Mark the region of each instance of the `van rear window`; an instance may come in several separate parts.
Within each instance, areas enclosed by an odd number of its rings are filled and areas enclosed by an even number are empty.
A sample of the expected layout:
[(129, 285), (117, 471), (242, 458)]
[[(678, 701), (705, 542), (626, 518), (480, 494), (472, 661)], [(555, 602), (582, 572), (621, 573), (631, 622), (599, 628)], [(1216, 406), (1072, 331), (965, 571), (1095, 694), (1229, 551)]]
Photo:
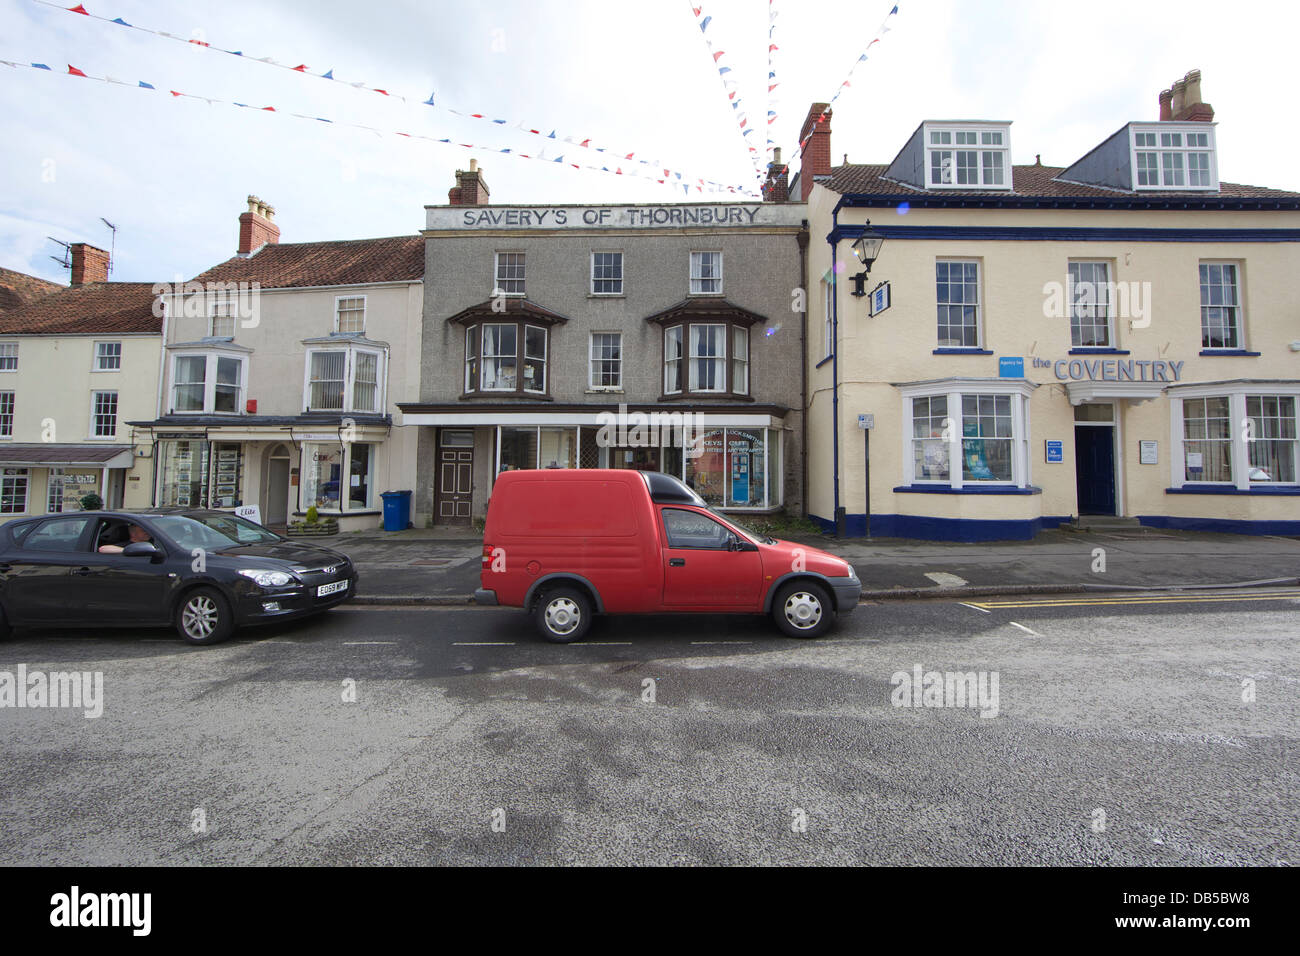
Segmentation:
[(612, 537), (633, 536), (636, 532), (636, 513), (629, 489), (625, 484), (582, 481), (526, 481), (518, 483), (503, 505), (500, 527), (505, 534), (514, 535), (573, 537), (584, 536), (603, 536)]

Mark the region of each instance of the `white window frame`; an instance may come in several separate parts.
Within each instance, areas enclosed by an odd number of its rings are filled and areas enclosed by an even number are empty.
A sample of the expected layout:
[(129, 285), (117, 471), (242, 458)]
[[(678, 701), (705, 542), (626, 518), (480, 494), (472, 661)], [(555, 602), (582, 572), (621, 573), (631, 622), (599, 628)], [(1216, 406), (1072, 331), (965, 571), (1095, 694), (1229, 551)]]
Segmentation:
[[(1232, 353), (1246, 350), (1246, 322), (1243, 289), (1243, 263), (1238, 260), (1214, 259), (1200, 259), (1197, 264), (1198, 328), (1202, 351)], [(1205, 344), (1205, 328), (1201, 310), (1207, 307), (1200, 302), (1201, 285), (1200, 271), (1203, 266), (1230, 266), (1234, 269), (1235, 281), (1233, 289), (1236, 301), (1233, 307), (1236, 313), (1235, 322), (1236, 344), (1231, 346), (1213, 346)]]
[[(624, 270), (625, 256), (622, 250), (592, 250), (590, 257), (590, 285), (589, 290), (591, 295), (605, 297), (619, 297), (625, 294), (624, 289), (625, 275)], [(618, 280), (606, 277), (596, 277), (596, 259), (597, 255), (611, 255), (618, 256)], [(611, 292), (605, 292), (597, 291), (596, 285), (597, 281), (610, 282), (617, 281), (618, 287), (617, 291)]]
[[(375, 501), (378, 496), (378, 451), (382, 442), (372, 440), (341, 442), (337, 440), (307, 440), (302, 442), (299, 458), (299, 468), (304, 480), (299, 481), (295, 497), (297, 514), (305, 514), (308, 506), (303, 503), (309, 457), (320, 445), (341, 446), (342, 451), (340, 469), (339, 507), (330, 509), (318, 509), (320, 514), (339, 515), (371, 513), (379, 509)], [(350, 483), (352, 471), (353, 447), (360, 445), (369, 446), (369, 466), (367, 474), (367, 504), (354, 509), (350, 507)]]
[[(1251, 482), (1249, 450), (1244, 423), (1247, 419), (1247, 397), (1290, 397), (1294, 399), (1300, 418), (1300, 387), (1294, 382), (1251, 381), (1198, 386), (1175, 386), (1167, 390), (1170, 400), (1170, 469), (1171, 487), (1210, 485), (1248, 492), (1253, 486), (1290, 488), (1300, 486), (1300, 462), (1297, 462), (1297, 482)], [(1229, 400), (1231, 482), (1219, 482), (1187, 479), (1185, 468), (1183, 399), (1224, 398)]]
[[(345, 414), (382, 414), (386, 406), (386, 386), (387, 350), (381, 348), (365, 347), (341, 340), (336, 344), (311, 346), (306, 349), (304, 358), (302, 404), (304, 413), (311, 411)], [(312, 362), (315, 353), (344, 352), (343, 405), (342, 409), (315, 409), (311, 407)], [(355, 404), (355, 394), (356, 356), (362, 353), (376, 356), (376, 400), (374, 409), (358, 409)]]
[[(172, 353), (168, 386), (168, 414), (185, 415), (213, 415), (234, 416), (243, 414), (248, 384), (248, 359), (247, 355), (216, 351), (187, 350)], [(203, 407), (198, 410), (180, 410), (175, 408), (176, 372), (179, 359), (199, 356), (205, 359), (204, 394)], [(239, 383), (233, 412), (215, 411), (216, 379), (219, 358), (237, 361), (240, 366)]]
[(0, 440), (8, 440), (13, 438), (16, 415), (16, 391), (12, 389), (0, 390), (0, 402), (3, 402), (3, 396), (9, 395), (12, 407), (9, 413), (9, 420), (6, 427), (1, 417), (0, 420)]
[(833, 311), (835, 283), (823, 281), (824, 325), (825, 354), (823, 358), (831, 358), (834, 352), (834, 320)]
[[(1068, 259), (1067, 266), (1067, 306), (1070, 325), (1071, 349), (1117, 349), (1115, 314), (1116, 314), (1114, 268), (1113, 261), (1105, 259), (1081, 259)], [(1106, 279), (1104, 284), (1106, 312), (1106, 343), (1102, 345), (1087, 345), (1074, 342), (1075, 328), (1074, 310), (1076, 305), (1074, 294), (1075, 282), (1070, 270), (1074, 266), (1100, 266), (1105, 268)], [(1095, 301), (1091, 307), (1096, 307), (1099, 303)]]
[[(88, 441), (111, 441), (116, 439), (118, 430), (118, 421), (120, 417), (120, 392), (116, 389), (94, 389), (91, 394), (91, 402)], [(99, 399), (100, 395), (113, 395), (113, 431), (108, 434), (98, 434), (98, 411)]]
[[(526, 297), (526, 285), (527, 257), (525, 251), (515, 250), (500, 250), (494, 253), (493, 280), (492, 293), (493, 297), (500, 295), (511, 297), (522, 298)], [(503, 255), (517, 256), (521, 257), (522, 273), (518, 278), (511, 278), (506, 281), (522, 283), (519, 291), (506, 291), (502, 285), (501, 268), (501, 259)]]
[[(686, 390), (692, 394), (726, 394), (729, 379), (731, 354), (729, 324), (725, 322), (706, 322), (694, 321), (683, 326), (686, 345), (687, 373)], [(720, 329), (721, 353), (716, 355), (695, 355), (694, 348), (697, 338), (693, 333), (697, 330)], [(711, 388), (696, 387), (696, 360), (711, 363), (717, 363), (721, 369), (721, 387)]]
[(0, 354), (0, 362), (3, 362), (9, 358), (12, 357), (13, 361), (13, 368), (0, 366), (0, 373), (18, 372), (19, 342), (15, 341), (0, 341), (0, 352), (6, 351), (12, 346), (12, 355)]
[[(212, 338), (233, 339), (238, 328), (239, 322), (238, 297), (233, 298), (220, 294), (207, 300), (208, 336)], [(218, 333), (214, 323), (219, 319), (230, 319), (231, 329), (229, 333)]]
[[(1215, 127), (1212, 123), (1176, 123), (1164, 122), (1153, 124), (1130, 124), (1129, 141), (1133, 191), (1198, 192), (1218, 192), (1220, 188)], [(1188, 160), (1191, 154), (1208, 156), (1209, 184), (1193, 185), (1189, 183), (1190, 164)], [(1138, 158), (1140, 154), (1155, 154), (1157, 161), (1158, 184), (1140, 184)], [(1164, 184), (1167, 173), (1166, 159), (1175, 156), (1179, 158), (1184, 180), (1182, 184)], [(1207, 146), (1189, 146), (1186, 141), (1189, 134), (1207, 136)], [(1180, 146), (1164, 145), (1165, 137), (1181, 136)], [(1154, 145), (1139, 145), (1139, 136), (1154, 135)]]
[[(366, 327), (368, 303), (366, 294), (335, 295), (333, 331), (340, 334), (357, 335), (364, 335)], [(359, 299), (361, 303), (361, 329), (344, 332), (341, 326), (341, 303), (345, 300), (352, 300)]]
[[(930, 190), (960, 190), (1011, 191), (1013, 174), (1011, 159), (1010, 125), (995, 123), (927, 123), (923, 125), (922, 139), (925, 189)], [(962, 183), (957, 181), (958, 153), (975, 152), (978, 182)], [(952, 182), (933, 182), (931, 173), (934, 153), (951, 154)], [(1000, 156), (1002, 179), (1001, 183), (986, 180), (988, 153)], [(998, 134), (1002, 138), (1000, 143), (989, 142)], [(958, 142), (972, 135), (975, 142)], [(946, 138), (947, 142), (934, 142), (935, 137)]]
[[(689, 273), (688, 291), (690, 296), (720, 296), (724, 294), (724, 256), (722, 250), (694, 250), (689, 253)], [(703, 255), (717, 256), (717, 276), (702, 276)], [(697, 283), (717, 281), (717, 288), (710, 291), (704, 291), (696, 287)]]
[[(687, 326), (682, 324), (665, 327), (663, 331), (663, 382), (665, 395), (685, 394), (686, 390), (686, 371), (689, 360), (687, 356), (686, 331)], [(668, 388), (669, 380), (668, 372), (670, 361), (675, 361), (677, 365), (677, 388), (673, 389)], [(669, 335), (675, 331), (678, 344), (678, 353), (676, 359), (670, 359), (668, 354)]]
[[(1029, 452), (1031, 438), (1030, 401), (1035, 384), (1012, 380), (951, 379), (900, 387), (903, 405), (902, 424), (903, 484), (943, 488), (960, 491), (966, 486), (1029, 489), (1032, 485), (1032, 459)], [(962, 455), (963, 430), (962, 413), (962, 396), (1009, 395), (1011, 399), (1011, 417), (1012, 479), (1008, 481), (965, 480), (963, 476)], [(916, 478), (913, 457), (913, 398), (945, 396), (952, 426), (948, 445), (950, 477), (946, 482)]]
[[(123, 344), (121, 340), (98, 340), (93, 343), (92, 372), (98, 373), (103, 372), (117, 372), (121, 370), (123, 357)], [(106, 346), (117, 346), (116, 357), (117, 363), (115, 367), (107, 368), (102, 366), (102, 360), (107, 357), (114, 357), (104, 355), (100, 349)]]
[(938, 303), (937, 274), (935, 279), (936, 309), (935, 339), (937, 348), (978, 350), (984, 348), (984, 334), (983, 260), (976, 258), (969, 258), (938, 256), (935, 260), (936, 268), (939, 263), (973, 264), (976, 268), (975, 291), (976, 289), (975, 316), (976, 344), (946, 345), (939, 338), (937, 308), (941, 305), (951, 306), (955, 303)]
[[(64, 468), (52, 465), (47, 471), (46, 496), (46, 514), (63, 514), (64, 490)], [(53, 494), (57, 488), (57, 497)]]
[[(601, 330), (589, 332), (588, 365), (589, 369), (588, 386), (591, 390), (600, 391), (623, 391), (623, 332), (616, 330)], [(613, 360), (602, 357), (598, 358), (595, 352), (595, 338), (599, 335), (610, 335), (617, 336), (617, 345), (619, 357)], [(597, 362), (606, 362), (613, 361), (617, 363), (617, 383), (610, 385), (596, 383), (597, 371)]]
[[(20, 510), (0, 510), (0, 515), (8, 516), (27, 515), (30, 506), (31, 472), (29, 468), (23, 467), (21, 468), (8, 468), (0, 469), (0, 500), (4, 498), (5, 488), (10, 482), (22, 481), (23, 491)], [(16, 474), (6, 474), (11, 471)]]

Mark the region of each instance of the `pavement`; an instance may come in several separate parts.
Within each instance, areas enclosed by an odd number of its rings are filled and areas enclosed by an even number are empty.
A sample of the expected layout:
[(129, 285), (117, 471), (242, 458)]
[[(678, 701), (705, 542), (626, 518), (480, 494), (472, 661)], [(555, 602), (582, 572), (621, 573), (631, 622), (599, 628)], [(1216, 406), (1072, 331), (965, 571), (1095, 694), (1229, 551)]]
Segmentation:
[[(1300, 538), (1199, 533), (1136, 528), (1085, 531), (1045, 531), (1031, 541), (968, 544), (891, 539), (839, 539), (815, 534), (791, 536), (791, 540), (837, 554), (852, 564), (863, 583), (863, 600), (912, 599), (1144, 590), (1195, 589), (1295, 585), (1300, 582)], [(480, 577), (482, 534), (470, 530), (412, 529), (400, 532), (362, 531), (308, 540), (348, 553), (361, 573), (357, 604), (469, 604)]]

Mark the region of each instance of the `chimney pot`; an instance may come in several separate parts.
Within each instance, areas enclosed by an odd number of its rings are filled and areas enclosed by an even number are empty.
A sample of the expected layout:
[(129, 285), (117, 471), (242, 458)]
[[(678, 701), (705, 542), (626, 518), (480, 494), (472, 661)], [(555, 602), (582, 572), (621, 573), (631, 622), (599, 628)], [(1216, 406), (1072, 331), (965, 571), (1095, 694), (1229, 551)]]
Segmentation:
[(280, 229), (273, 221), (275, 211), (273, 207), (254, 195), (247, 196), (248, 210), (239, 216), (239, 240), (237, 255), (245, 257), (249, 256), (265, 245), (278, 244)]
[(1159, 121), (1166, 121), (1172, 120), (1173, 116), (1172, 111), (1172, 99), (1173, 95), (1172, 90), (1167, 89), (1161, 92), (1159, 96)]
[(1172, 87), (1172, 102), (1171, 106), (1173, 119), (1177, 120), (1180, 119), (1185, 105), (1185, 95), (1186, 87), (1185, 80), (1177, 80)]

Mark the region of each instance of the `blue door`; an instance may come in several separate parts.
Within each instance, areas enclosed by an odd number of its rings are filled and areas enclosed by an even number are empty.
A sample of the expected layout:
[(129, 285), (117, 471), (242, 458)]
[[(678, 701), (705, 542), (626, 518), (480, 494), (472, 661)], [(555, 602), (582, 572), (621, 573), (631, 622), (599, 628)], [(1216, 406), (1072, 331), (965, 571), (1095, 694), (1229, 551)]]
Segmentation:
[(1114, 431), (1113, 427), (1075, 425), (1075, 450), (1078, 511), (1080, 515), (1116, 515)]

